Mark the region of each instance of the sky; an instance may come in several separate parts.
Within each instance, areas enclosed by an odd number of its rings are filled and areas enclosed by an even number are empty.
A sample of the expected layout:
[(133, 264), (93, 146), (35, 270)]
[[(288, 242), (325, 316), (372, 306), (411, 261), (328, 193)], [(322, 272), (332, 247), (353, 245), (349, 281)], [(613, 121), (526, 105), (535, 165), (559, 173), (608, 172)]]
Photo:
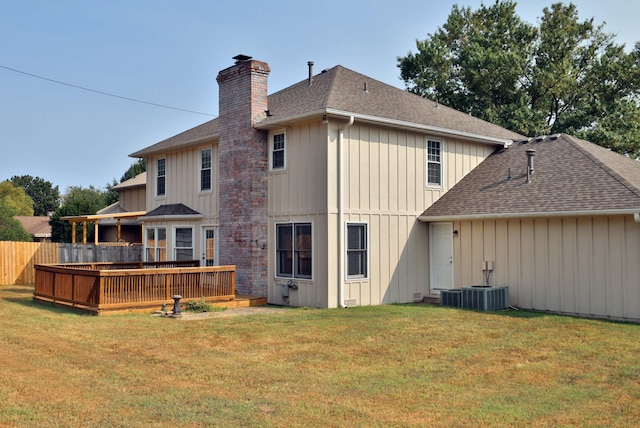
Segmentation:
[[(43, 178), (64, 192), (71, 186), (104, 188), (122, 176), (135, 159), (127, 155), (209, 120), (218, 115), (217, 73), (233, 64), (232, 57), (241, 53), (270, 64), (269, 94), (307, 78), (307, 61), (314, 61), (314, 73), (338, 64), (402, 89), (396, 58), (416, 51), (416, 42), (436, 32), (446, 21), (454, 4), (478, 8), (481, 0), (380, 0), (266, 1), (244, 0), (0, 0), (0, 181), (23, 175)], [(624, 0), (574, 0), (581, 19), (594, 18), (594, 23), (605, 23), (605, 30), (616, 35), (615, 41), (631, 49), (640, 38), (636, 19), (640, 14), (640, 2)], [(516, 12), (524, 21), (534, 24), (553, 1), (524, 0), (517, 2)]]

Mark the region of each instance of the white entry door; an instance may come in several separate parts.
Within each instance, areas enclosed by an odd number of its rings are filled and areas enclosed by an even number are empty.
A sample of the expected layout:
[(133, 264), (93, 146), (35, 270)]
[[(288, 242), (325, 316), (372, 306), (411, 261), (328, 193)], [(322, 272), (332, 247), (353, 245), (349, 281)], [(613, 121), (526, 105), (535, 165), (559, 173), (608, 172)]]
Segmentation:
[(217, 254), (216, 237), (217, 231), (215, 227), (205, 226), (202, 230), (202, 249), (201, 266), (217, 266)]
[(452, 289), (454, 285), (453, 276), (453, 223), (430, 223), (430, 232), (429, 236), (430, 248), (430, 289), (433, 294), (439, 294), (439, 290), (447, 290)]

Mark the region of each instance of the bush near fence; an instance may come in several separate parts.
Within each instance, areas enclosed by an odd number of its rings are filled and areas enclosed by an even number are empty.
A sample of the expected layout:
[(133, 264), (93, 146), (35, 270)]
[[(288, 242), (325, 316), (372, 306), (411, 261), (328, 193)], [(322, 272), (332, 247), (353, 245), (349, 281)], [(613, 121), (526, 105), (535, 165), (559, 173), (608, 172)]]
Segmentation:
[(20, 285), (35, 284), (35, 264), (44, 264), (75, 263), (94, 262), (142, 262), (143, 246), (117, 245), (107, 245), (59, 243), (24, 242), (0, 241), (0, 285), (15, 284)]

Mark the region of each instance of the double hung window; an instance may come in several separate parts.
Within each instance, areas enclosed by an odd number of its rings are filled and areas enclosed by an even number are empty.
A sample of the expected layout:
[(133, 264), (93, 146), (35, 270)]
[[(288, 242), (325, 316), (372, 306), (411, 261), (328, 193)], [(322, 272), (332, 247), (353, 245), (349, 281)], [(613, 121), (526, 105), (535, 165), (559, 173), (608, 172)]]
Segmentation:
[(440, 141), (428, 139), (427, 142), (426, 160), (427, 178), (427, 186), (442, 186), (442, 142)]
[(157, 166), (156, 195), (158, 196), (166, 196), (166, 158), (162, 158), (157, 160)]
[(347, 278), (365, 278), (368, 276), (367, 265), (368, 254), (367, 225), (358, 223), (347, 224)]
[(284, 169), (285, 167), (286, 156), (285, 135), (284, 133), (276, 133), (271, 135), (271, 161), (270, 170), (277, 170)]
[(200, 191), (210, 191), (212, 186), (212, 150), (209, 148), (200, 150)]
[(193, 246), (193, 227), (176, 227), (174, 230), (174, 260), (194, 260), (193, 253), (194, 255)]

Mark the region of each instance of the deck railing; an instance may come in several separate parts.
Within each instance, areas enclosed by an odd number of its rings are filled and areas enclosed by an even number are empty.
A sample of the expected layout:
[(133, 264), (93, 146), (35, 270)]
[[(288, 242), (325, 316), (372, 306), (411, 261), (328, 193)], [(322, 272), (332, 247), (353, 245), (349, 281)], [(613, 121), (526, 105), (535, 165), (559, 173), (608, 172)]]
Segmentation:
[(185, 302), (202, 299), (208, 301), (234, 300), (235, 296), (235, 266), (198, 267), (198, 261), (173, 262), (125, 263), (89, 263), (50, 265), (36, 265), (36, 275), (34, 299), (53, 302), (98, 312), (112, 310), (137, 309), (156, 307), (173, 302), (172, 296), (180, 294)]

